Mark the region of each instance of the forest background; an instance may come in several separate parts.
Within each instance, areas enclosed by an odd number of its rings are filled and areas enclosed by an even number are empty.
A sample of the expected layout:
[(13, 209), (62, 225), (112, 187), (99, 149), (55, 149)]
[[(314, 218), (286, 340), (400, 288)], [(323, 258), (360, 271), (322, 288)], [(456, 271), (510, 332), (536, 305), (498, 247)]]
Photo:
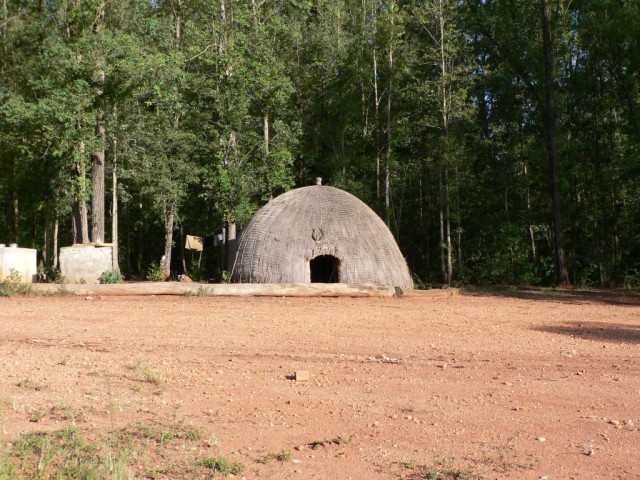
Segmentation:
[[(160, 267), (162, 278), (185, 272), (198, 279), (222, 275), (221, 250), (206, 247), (203, 263), (183, 248), (186, 233), (207, 237), (242, 227), (260, 206), (285, 190), (314, 183), (315, 176), (356, 195), (373, 208), (390, 226), (419, 285), (471, 283), (640, 287), (640, 2), (619, 0), (0, 0), (0, 241), (38, 248), (45, 268), (55, 271), (58, 248), (76, 242), (115, 242), (116, 265), (127, 278), (143, 278)], [(164, 269), (157, 263), (163, 254), (170, 260)]]

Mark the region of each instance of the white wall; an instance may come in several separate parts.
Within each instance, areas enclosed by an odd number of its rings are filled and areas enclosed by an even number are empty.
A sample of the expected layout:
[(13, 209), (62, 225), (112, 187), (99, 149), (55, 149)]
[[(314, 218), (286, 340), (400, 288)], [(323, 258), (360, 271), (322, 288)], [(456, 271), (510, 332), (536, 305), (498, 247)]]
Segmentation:
[(73, 246), (61, 248), (59, 257), (61, 274), (68, 283), (78, 283), (97, 284), (102, 273), (112, 269), (112, 247), (108, 246), (101, 247), (89, 246)]
[(33, 283), (37, 278), (37, 252), (35, 249), (12, 247), (6, 246), (0, 248), (0, 282), (10, 275), (12, 268), (21, 274), (23, 283)]

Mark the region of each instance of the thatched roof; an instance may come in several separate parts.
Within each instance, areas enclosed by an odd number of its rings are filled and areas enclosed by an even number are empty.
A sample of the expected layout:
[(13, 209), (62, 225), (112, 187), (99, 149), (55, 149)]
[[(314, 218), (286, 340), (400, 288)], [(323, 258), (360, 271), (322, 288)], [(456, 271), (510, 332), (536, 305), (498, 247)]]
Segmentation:
[(411, 288), (413, 284), (407, 265), (391, 233), (377, 214), (355, 196), (334, 187), (316, 185), (292, 190), (272, 200), (256, 213), (241, 235), (232, 272), (232, 281), (251, 283), (308, 283), (312, 281), (326, 282), (383, 284)]

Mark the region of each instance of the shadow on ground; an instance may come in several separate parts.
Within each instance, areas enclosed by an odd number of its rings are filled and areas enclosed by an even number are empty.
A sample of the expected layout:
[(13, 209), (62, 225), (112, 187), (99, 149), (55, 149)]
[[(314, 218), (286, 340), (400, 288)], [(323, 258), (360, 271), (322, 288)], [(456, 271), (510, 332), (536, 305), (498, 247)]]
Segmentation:
[(619, 306), (640, 307), (640, 292), (636, 291), (623, 290), (569, 289), (543, 289), (527, 288), (517, 289), (497, 288), (485, 289), (477, 288), (469, 289), (465, 288), (460, 291), (460, 294), (471, 296), (487, 296), (533, 300), (540, 301), (557, 302), (569, 304), (581, 304), (596, 303), (608, 305)]
[(640, 344), (640, 324), (636, 325), (600, 322), (568, 322), (560, 325), (554, 325), (538, 326), (531, 329), (533, 330), (570, 336), (583, 339), (617, 343), (623, 343)]

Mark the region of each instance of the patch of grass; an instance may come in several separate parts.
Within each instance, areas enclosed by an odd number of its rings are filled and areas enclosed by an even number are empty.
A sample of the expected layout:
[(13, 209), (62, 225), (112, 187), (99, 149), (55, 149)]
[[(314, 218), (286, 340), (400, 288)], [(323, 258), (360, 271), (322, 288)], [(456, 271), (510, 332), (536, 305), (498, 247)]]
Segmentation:
[(37, 391), (41, 391), (44, 387), (40, 382), (32, 380), (30, 378), (26, 378), (16, 383), (16, 387), (17, 386), (21, 388), (30, 389)]
[(219, 473), (222, 475), (226, 475), (230, 474), (237, 475), (241, 473), (244, 469), (244, 465), (238, 461), (232, 461), (224, 457), (209, 457), (197, 462), (197, 465), (212, 470), (214, 474)]
[(285, 462), (291, 459), (291, 450), (283, 450), (278, 453), (269, 453), (263, 457), (260, 463), (268, 463), (273, 460), (281, 462)]
[(202, 435), (200, 431), (194, 428), (192, 428), (183, 433), (183, 437), (185, 440), (192, 441), (197, 441), (201, 439)]
[(0, 282), (0, 297), (12, 297), (16, 295), (29, 295), (32, 291), (32, 284), (24, 283), (22, 274), (15, 269), (11, 268), (8, 275)]
[(73, 423), (75, 423), (84, 421), (84, 414), (75, 412), (72, 406), (66, 403), (62, 402), (58, 402), (49, 410), (49, 415), (52, 419), (64, 421), (70, 421)]
[(162, 378), (161, 374), (150, 366), (142, 354), (130, 365), (130, 368), (134, 369), (140, 373), (144, 379), (145, 382), (150, 383), (154, 385), (158, 385), (162, 382)]
[(430, 466), (418, 464), (414, 459), (401, 463), (404, 468), (413, 471), (407, 476), (403, 475), (401, 478), (407, 480), (480, 480), (480, 476), (474, 472), (471, 466), (462, 468), (452, 465), (450, 461), (436, 461)]
[(0, 478), (14, 479), (23, 478), (68, 480), (81, 478), (90, 479), (110, 478), (116, 480), (131, 479), (132, 475), (129, 469), (129, 453), (127, 449), (113, 450), (108, 448), (105, 453), (99, 444), (87, 443), (78, 428), (70, 426), (61, 430), (50, 432), (34, 432), (22, 435), (16, 439), (11, 448), (0, 459)]
[(203, 437), (200, 431), (192, 427), (184, 427), (180, 424), (169, 426), (161, 424), (153, 425), (140, 423), (127, 426), (122, 432), (133, 437), (138, 437), (148, 439), (162, 447), (174, 440), (181, 440), (194, 442), (199, 440)]
[(38, 296), (49, 297), (65, 297), (70, 295), (73, 293), (69, 289), (65, 283), (61, 284), (58, 284), (54, 290), (35, 290), (35, 294)]
[(102, 273), (99, 278), (99, 284), (114, 284), (123, 283), (123, 280), (120, 274), (117, 270), (111, 269), (112, 270), (107, 270)]
[[(14, 410), (16, 409), (15, 397), (4, 396), (0, 396), (0, 407), (1, 407), (4, 406), (11, 408)], [(0, 408), (0, 412), (2, 409)]]
[[(242, 463), (224, 458), (206, 458), (199, 462), (193, 461), (201, 457), (193, 457), (195, 442), (202, 441), (202, 433), (193, 427), (179, 423), (172, 426), (135, 424), (122, 429), (114, 430), (105, 435), (96, 436), (95, 432), (84, 431), (72, 424), (58, 431), (39, 431), (21, 435), (10, 442), (2, 442), (2, 423), (0, 417), (0, 480), (74, 480), (78, 479), (97, 480), (129, 480), (135, 478), (209, 478), (240, 473), (244, 468)], [(163, 444), (181, 439), (187, 446), (162, 450)], [(62, 405), (55, 410), (64, 415), (68, 408)], [(139, 467), (139, 476), (133, 476), (133, 463)]]
[(0, 479), (5, 479), (10, 480), (15, 478), (19, 478), (17, 472), (15, 464), (0, 451)]
[(33, 423), (39, 423), (46, 415), (46, 411), (42, 408), (36, 408), (29, 411), (29, 421)]
[(161, 426), (151, 426), (140, 423), (132, 426), (126, 430), (133, 435), (136, 436), (151, 440), (159, 445), (163, 447), (175, 438), (174, 433), (167, 429)]
[(219, 447), (221, 442), (219, 438), (214, 434), (210, 434), (204, 441), (205, 444), (209, 447)]
[(515, 446), (515, 439), (521, 434), (517, 433), (507, 438), (502, 444), (489, 446), (483, 453), (482, 464), (490, 464), (495, 471), (505, 473), (514, 470), (531, 468), (535, 468), (535, 463), (523, 462), (519, 462), (517, 450)]
[(153, 480), (163, 478), (165, 478), (173, 472), (170, 468), (161, 466), (156, 468), (155, 466), (146, 470), (144, 474), (144, 478), (147, 478)]

